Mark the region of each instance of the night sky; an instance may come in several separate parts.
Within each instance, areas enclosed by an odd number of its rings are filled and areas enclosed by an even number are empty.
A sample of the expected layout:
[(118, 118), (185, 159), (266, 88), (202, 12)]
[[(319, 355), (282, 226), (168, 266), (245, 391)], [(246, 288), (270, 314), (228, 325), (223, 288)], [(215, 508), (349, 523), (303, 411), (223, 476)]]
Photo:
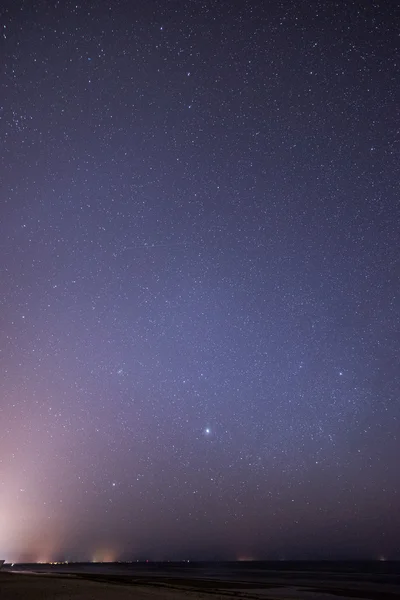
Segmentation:
[(400, 558), (400, 376), (399, 221), (398, 18), (395, 2), (324, 2), (248, 0), (46, 1), (2, 1), (0, 23), (0, 219), (0, 558), (11, 560), (222, 559), (257, 558)]

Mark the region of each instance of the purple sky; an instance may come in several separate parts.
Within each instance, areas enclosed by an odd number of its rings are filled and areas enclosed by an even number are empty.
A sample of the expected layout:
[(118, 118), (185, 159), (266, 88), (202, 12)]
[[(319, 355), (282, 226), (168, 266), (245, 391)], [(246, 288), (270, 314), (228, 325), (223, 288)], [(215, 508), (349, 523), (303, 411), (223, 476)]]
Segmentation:
[(0, 557), (12, 560), (163, 558), (400, 558), (399, 246), (399, 129), (396, 110), (398, 39), (394, 2), (273, 2), (241, 0), (63, 2), (4, 0), (0, 9), (0, 188)]

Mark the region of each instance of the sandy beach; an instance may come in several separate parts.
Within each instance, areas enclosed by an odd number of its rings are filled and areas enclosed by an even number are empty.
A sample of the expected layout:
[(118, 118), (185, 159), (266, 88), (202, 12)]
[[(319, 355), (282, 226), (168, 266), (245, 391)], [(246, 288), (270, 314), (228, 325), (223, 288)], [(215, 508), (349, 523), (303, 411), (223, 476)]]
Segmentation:
[(317, 586), (311, 580), (302, 582), (288, 582), (283, 579), (263, 585), (259, 583), (185, 579), (178, 580), (157, 578), (145, 581), (136, 581), (106, 576), (86, 576), (70, 574), (50, 574), (1, 572), (0, 577), (0, 600), (163, 600), (219, 600), (232, 598), (246, 600), (355, 600), (396, 600), (400, 598), (398, 586), (394, 586), (358, 585), (354, 582), (345, 589), (340, 585), (336, 586), (320, 581)]
[[(159, 590), (142, 587), (90, 581), (72, 576), (37, 575), (0, 573), (0, 600), (133, 600), (159, 600), (163, 599), (170, 600), (182, 597), (182, 593), (165, 589)], [(195, 600), (205, 596), (193, 593), (189, 596)]]

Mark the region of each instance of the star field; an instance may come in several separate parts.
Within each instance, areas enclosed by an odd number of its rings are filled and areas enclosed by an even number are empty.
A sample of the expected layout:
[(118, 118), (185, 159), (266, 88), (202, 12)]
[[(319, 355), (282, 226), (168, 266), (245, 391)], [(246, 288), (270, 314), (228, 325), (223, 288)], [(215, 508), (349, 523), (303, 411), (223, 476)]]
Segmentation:
[(0, 11), (1, 92), (0, 97), (0, 556), (12, 560), (222, 559), (253, 558), (399, 558), (400, 371), (399, 232), (398, 12), (391, 2), (360, 3), (229, 1), (65, 2), (3, 2)]

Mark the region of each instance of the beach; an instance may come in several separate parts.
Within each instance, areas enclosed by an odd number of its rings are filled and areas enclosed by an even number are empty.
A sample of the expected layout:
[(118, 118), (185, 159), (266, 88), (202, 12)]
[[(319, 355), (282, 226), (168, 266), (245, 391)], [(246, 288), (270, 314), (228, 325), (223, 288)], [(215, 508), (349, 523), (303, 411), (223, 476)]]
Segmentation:
[(55, 572), (42, 567), (42, 571), (25, 570), (17, 572), (9, 570), (0, 572), (0, 600), (143, 600), (219, 600), (232, 598), (246, 600), (355, 600), (396, 600), (400, 598), (400, 587), (397, 580), (397, 575), (380, 577), (363, 574), (313, 571), (303, 572), (295, 571), (262, 573), (259, 569), (247, 574), (241, 571), (241, 580), (237, 579), (233, 570), (223, 569), (215, 568), (213, 578), (211, 570), (205, 576), (191, 571), (176, 572), (174, 576), (166, 576), (161, 567), (153, 572), (138, 571), (134, 574), (122, 574), (118, 571), (105, 573), (83, 571)]
[[(133, 600), (159, 600), (163, 598), (170, 600), (178, 597), (175, 591), (151, 589), (144, 587), (90, 581), (73, 576), (39, 575), (0, 573), (0, 600)], [(196, 599), (196, 594), (191, 594), (191, 598)], [(201, 594), (197, 598), (202, 598)]]

